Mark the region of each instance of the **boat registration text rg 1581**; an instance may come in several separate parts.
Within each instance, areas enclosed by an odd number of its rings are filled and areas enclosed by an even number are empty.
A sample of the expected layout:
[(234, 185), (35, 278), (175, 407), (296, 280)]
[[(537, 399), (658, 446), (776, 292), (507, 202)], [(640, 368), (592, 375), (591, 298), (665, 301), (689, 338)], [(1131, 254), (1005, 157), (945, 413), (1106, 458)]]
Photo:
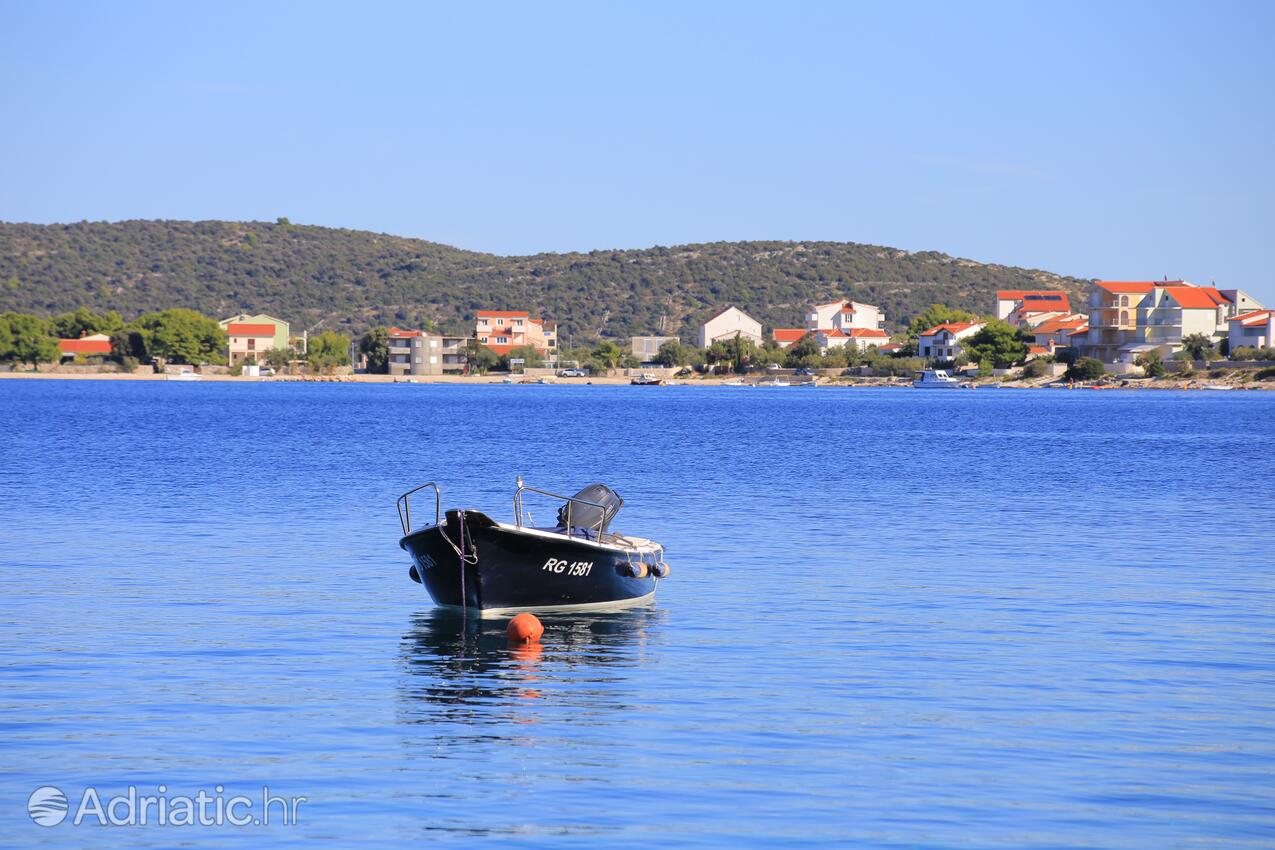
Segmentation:
[(559, 574), (564, 573), (569, 576), (588, 576), (594, 563), (581, 561), (570, 562), (564, 559), (549, 558), (541, 569)]

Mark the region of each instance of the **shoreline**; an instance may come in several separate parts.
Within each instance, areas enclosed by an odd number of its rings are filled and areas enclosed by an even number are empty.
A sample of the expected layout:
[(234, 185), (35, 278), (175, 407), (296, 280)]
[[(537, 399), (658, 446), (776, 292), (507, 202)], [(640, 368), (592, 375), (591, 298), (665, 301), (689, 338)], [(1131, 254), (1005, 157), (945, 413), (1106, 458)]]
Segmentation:
[[(200, 376), (199, 382), (248, 383), (333, 383), (356, 384), (477, 385), (627, 386), (631, 382), (629, 377), (551, 378), (544, 384), (533, 378), (518, 379), (507, 385), (504, 376), (417, 376), (408, 381), (402, 376), (356, 374), (328, 376), (277, 376), (259, 377), (206, 374)], [(1213, 391), (1223, 388), (1231, 390), (1275, 390), (1275, 381), (1252, 381), (1228, 384), (1224, 379), (1175, 378), (1171, 379), (1133, 379), (1131, 385), (1105, 384), (1077, 384), (1072, 388), (1133, 391), (1148, 390)], [(12, 371), (0, 373), (0, 379), (118, 381), (168, 381), (171, 375), (159, 373), (93, 372), (45, 372)], [(910, 379), (878, 377), (851, 377), (833, 379), (821, 378), (816, 381), (815, 388), (912, 388)], [(732, 386), (736, 388), (755, 387), (766, 378), (752, 379), (732, 377), (700, 377), (681, 380), (676, 386)], [(1069, 389), (1050, 385), (1057, 379), (1049, 378), (1032, 381), (972, 381), (976, 389)], [(759, 387), (769, 389), (791, 389), (800, 387), (795, 383), (788, 387)], [(742, 386), (732, 382), (745, 380)]]

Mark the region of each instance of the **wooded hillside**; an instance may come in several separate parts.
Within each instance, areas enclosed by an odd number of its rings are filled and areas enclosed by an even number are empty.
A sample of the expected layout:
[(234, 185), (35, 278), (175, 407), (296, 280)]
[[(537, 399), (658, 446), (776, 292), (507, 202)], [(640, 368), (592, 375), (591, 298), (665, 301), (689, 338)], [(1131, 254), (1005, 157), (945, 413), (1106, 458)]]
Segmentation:
[(416, 326), (428, 323), (445, 330), (470, 330), (476, 308), (524, 308), (559, 322), (562, 338), (623, 337), (635, 334), (678, 332), (689, 341), (698, 322), (733, 303), (770, 326), (800, 326), (807, 304), (842, 296), (882, 305), (893, 330), (935, 301), (985, 314), (991, 312), (997, 288), (1062, 288), (1083, 304), (1085, 281), (1035, 270), (977, 263), (933, 252), (914, 253), (871, 245), (825, 242), (741, 242), (511, 257), (477, 253), (426, 241), (352, 230), (295, 225), (279, 222), (139, 221), (44, 225), (0, 223), (0, 309), (52, 314), (85, 306), (97, 311), (116, 310), (126, 317), (153, 310), (185, 306), (213, 316), (262, 311), (290, 321), (295, 330), (318, 327), (356, 333), (380, 323)]

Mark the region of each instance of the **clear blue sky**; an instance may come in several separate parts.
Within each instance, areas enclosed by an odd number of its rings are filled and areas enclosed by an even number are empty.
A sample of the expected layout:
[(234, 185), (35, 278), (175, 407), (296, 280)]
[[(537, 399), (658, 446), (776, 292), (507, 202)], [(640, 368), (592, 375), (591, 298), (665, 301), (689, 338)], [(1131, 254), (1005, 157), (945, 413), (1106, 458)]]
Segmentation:
[(0, 1), (0, 220), (39, 222), (139, 218), (291, 219), (298, 222), (384, 231), (505, 254), (743, 239), (819, 239), (867, 242), (1107, 278), (1181, 277), (1243, 288), (1275, 304), (1271, 235), (1275, 230), (1275, 3), (626, 3), (73, 3)]

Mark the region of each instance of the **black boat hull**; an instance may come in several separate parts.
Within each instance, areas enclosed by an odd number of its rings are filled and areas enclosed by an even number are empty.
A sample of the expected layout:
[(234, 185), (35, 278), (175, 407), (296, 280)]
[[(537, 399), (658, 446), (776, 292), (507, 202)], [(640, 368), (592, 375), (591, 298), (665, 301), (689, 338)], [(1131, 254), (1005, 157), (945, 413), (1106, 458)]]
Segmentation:
[(498, 525), (480, 512), (466, 511), (463, 518), (464, 546), (460, 546), (462, 523), (457, 512), (449, 511), (445, 523), (416, 530), (401, 539), (400, 546), (412, 557), (414, 578), (421, 582), (439, 606), (476, 609), (490, 615), (527, 611), (563, 611), (629, 607), (649, 600), (654, 595), (658, 579), (650, 571), (661, 568), (663, 552), (657, 545), (633, 551), (555, 532)]

